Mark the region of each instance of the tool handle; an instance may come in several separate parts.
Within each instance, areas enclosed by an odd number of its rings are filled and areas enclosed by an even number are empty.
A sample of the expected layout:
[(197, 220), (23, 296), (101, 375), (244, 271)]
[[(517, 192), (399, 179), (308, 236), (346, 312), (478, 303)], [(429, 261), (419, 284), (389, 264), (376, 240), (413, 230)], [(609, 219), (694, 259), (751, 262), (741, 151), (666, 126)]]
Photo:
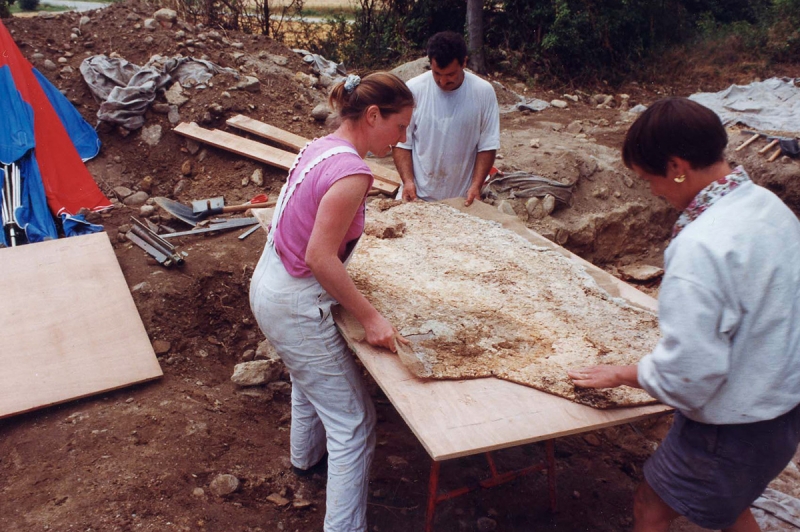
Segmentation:
[(779, 142), (779, 139), (774, 139), (764, 147), (758, 151), (759, 154), (763, 154), (767, 152), (772, 148), (776, 146)]
[(783, 150), (779, 147), (768, 159), (768, 162), (772, 162), (776, 160), (780, 155), (782, 151)]
[(248, 204), (229, 206), (223, 207), (220, 211), (213, 210), (212, 213), (221, 213), (240, 212), (245, 211), (252, 208), (261, 208), (274, 207), (277, 201), (273, 200), (262, 203)]
[(758, 133), (754, 133), (753, 136), (744, 142), (739, 146), (735, 149), (735, 151), (739, 151), (753, 143), (756, 140), (762, 136)]

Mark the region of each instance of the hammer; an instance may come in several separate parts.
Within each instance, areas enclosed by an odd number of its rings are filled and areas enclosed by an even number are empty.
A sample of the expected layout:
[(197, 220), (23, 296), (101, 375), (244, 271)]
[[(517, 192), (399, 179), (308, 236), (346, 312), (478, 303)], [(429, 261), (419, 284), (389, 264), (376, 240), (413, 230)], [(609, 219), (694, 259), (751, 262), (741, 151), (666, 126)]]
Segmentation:
[(800, 153), (800, 144), (796, 138), (768, 135), (752, 131), (743, 131), (743, 133), (753, 135), (735, 150), (736, 152), (750, 144), (760, 137), (763, 137), (771, 141), (757, 152), (760, 154), (766, 153), (776, 146), (778, 147), (768, 158), (768, 162), (774, 162), (783, 152), (792, 157), (797, 157)]

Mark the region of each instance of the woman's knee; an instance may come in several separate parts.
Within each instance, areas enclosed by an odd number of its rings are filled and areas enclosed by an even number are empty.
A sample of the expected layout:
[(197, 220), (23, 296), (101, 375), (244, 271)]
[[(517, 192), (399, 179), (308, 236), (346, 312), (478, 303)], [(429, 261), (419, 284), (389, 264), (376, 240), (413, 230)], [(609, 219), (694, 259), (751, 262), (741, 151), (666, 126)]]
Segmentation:
[(671, 522), (678, 514), (670, 507), (665, 503), (645, 480), (640, 484), (635, 493), (634, 498), (634, 519), (636, 532), (651, 531), (667, 531)]

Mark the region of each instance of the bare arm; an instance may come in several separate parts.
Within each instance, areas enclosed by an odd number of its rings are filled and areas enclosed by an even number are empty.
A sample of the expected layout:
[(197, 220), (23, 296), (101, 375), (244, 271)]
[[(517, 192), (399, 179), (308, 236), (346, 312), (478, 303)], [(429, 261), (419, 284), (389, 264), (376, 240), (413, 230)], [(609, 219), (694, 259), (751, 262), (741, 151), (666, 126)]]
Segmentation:
[(394, 163), (403, 183), (403, 200), (410, 201), (417, 199), (414, 178), (412, 151), (402, 148), (394, 147), (392, 152)]
[(576, 386), (590, 388), (613, 388), (621, 385), (625, 385), (636, 388), (641, 388), (638, 382), (638, 369), (637, 365), (618, 366), (604, 365), (571, 369), (568, 374)]
[(471, 205), (475, 199), (479, 199), (482, 186), (494, 163), (496, 154), (496, 150), (482, 151), (477, 153), (476, 160), (470, 187), (468, 191), (465, 206)]
[(367, 342), (372, 345), (385, 347), (395, 352), (395, 337), (400, 338), (396, 330), (369, 302), (357, 289), (338, 256), (338, 249), (362, 202), (370, 183), (370, 176), (362, 174), (345, 177), (338, 181), (326, 192), (321, 201), (309, 241), (305, 257), (305, 261), (322, 287), (358, 320), (364, 326)]

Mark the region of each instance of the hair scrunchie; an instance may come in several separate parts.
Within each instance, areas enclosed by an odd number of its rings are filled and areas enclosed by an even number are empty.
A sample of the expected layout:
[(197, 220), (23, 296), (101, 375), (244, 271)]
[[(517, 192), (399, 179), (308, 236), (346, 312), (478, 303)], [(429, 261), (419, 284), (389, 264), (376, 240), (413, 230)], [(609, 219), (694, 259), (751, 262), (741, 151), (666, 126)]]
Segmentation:
[(352, 93), (355, 89), (360, 83), (362, 79), (357, 75), (351, 74), (347, 76), (347, 77), (344, 83), (344, 89), (348, 94)]

